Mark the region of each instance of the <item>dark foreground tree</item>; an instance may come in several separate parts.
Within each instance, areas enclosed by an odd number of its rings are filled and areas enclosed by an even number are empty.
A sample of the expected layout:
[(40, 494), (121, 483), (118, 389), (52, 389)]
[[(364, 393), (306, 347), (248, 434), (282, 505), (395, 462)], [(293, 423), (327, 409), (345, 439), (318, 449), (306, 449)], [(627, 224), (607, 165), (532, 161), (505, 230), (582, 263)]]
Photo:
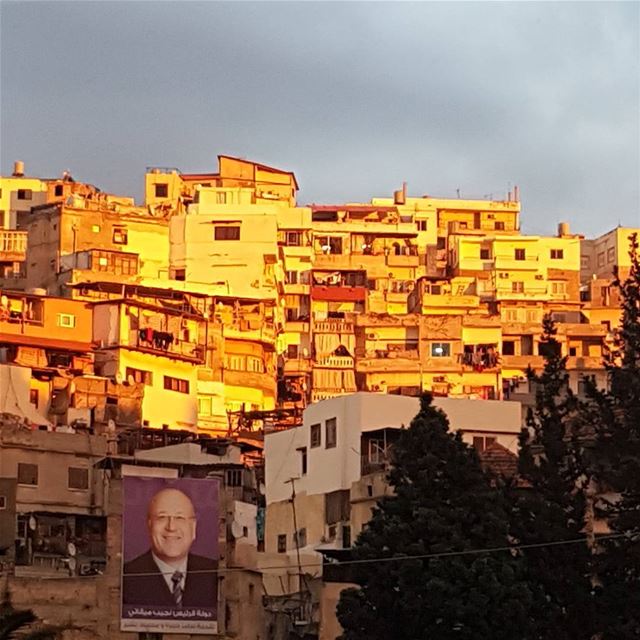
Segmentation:
[(6, 584), (3, 593), (2, 600), (0, 603), (0, 640), (10, 640), (14, 639), (27, 640), (54, 640), (59, 637), (60, 630), (53, 627), (38, 625), (38, 617), (30, 610), (23, 610), (15, 609), (11, 601), (9, 588)]
[(587, 477), (584, 469), (578, 415), (578, 401), (569, 386), (565, 359), (562, 355), (560, 343), (556, 340), (557, 328), (548, 314), (543, 320), (541, 351), (544, 358), (544, 369), (539, 375), (529, 370), (528, 377), (535, 390), (535, 406), (528, 411), (526, 426), (521, 433), (518, 466), (518, 486), (509, 487), (513, 536), (522, 545), (581, 540), (585, 542), (524, 550), (528, 580), (543, 587), (545, 595), (544, 607), (535, 615), (539, 638), (551, 640), (590, 640), (594, 634), (593, 617), (592, 554), (585, 537), (585, 520)]
[(607, 522), (612, 534), (617, 537), (598, 541), (596, 574), (600, 589), (598, 613), (603, 640), (622, 640), (640, 638), (640, 259), (637, 233), (630, 237), (630, 272), (626, 278), (616, 270), (614, 284), (620, 294), (622, 306), (621, 324), (616, 331), (613, 348), (609, 351), (606, 364), (609, 376), (609, 391), (590, 389), (590, 402), (586, 408), (587, 420), (595, 426), (597, 436), (592, 468), (600, 494), (595, 514)]
[[(361, 588), (344, 590), (336, 611), (344, 630), (343, 640), (477, 640), (481, 638), (496, 640), (532, 639), (530, 613), (536, 598), (534, 592), (521, 578), (522, 564), (508, 551), (486, 553), (481, 550), (508, 546), (508, 520), (501, 491), (495, 490), (481, 468), (476, 452), (462, 442), (460, 435), (449, 434), (447, 416), (432, 406), (430, 396), (423, 396), (420, 411), (395, 445), (389, 480), (395, 494), (383, 499), (374, 510), (373, 517), (354, 544), (355, 559), (369, 561), (357, 565), (357, 581)], [(441, 553), (439, 557), (410, 558)]]

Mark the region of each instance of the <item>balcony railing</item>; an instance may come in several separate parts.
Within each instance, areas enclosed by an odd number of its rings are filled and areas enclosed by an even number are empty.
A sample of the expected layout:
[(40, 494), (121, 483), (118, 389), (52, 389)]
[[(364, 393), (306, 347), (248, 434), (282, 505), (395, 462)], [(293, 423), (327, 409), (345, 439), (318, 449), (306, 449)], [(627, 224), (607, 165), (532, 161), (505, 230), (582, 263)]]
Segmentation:
[(28, 235), (27, 231), (10, 230), (0, 230), (0, 261), (11, 262), (20, 262), (26, 260), (27, 240)]
[(134, 330), (129, 331), (129, 337), (128, 346), (136, 348), (145, 351), (153, 352), (161, 355), (164, 354), (187, 359), (199, 362), (204, 362), (205, 354), (205, 346), (194, 342), (178, 340), (171, 332), (158, 331), (151, 329)]

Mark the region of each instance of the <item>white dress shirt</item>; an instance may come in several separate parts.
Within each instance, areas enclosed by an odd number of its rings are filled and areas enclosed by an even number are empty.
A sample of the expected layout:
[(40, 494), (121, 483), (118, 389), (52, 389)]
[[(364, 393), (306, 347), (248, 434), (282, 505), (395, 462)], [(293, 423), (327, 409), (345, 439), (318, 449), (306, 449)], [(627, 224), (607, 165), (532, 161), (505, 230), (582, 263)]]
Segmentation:
[(179, 584), (184, 593), (187, 571), (187, 565), (188, 559), (186, 556), (179, 565), (175, 566), (170, 565), (159, 559), (152, 551), (152, 557), (158, 568), (162, 574), (170, 592), (173, 593), (174, 585), (172, 577), (176, 571), (182, 572), (182, 578)]

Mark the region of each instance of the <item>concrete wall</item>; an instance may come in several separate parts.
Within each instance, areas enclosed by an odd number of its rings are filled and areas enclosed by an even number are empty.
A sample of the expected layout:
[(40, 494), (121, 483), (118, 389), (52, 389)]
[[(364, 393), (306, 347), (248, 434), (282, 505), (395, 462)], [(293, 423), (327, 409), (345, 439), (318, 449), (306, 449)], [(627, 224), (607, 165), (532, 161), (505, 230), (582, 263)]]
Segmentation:
[[(309, 406), (304, 412), (303, 425), (295, 429), (267, 434), (265, 440), (267, 504), (289, 499), (292, 487), (285, 482), (294, 476), (299, 478), (296, 484), (297, 491), (311, 494), (322, 494), (341, 489), (350, 489), (353, 482), (360, 478), (361, 458), (361, 433), (386, 428), (401, 428), (409, 425), (419, 410), (418, 398), (371, 393), (357, 393), (351, 395), (325, 400)], [(516, 437), (521, 428), (521, 411), (519, 403), (509, 402), (438, 397), (434, 399), (434, 405), (446, 412), (452, 430), (461, 430), (465, 435), (465, 440), (471, 442), (474, 434), (501, 435), (501, 442), (513, 450)], [(337, 418), (337, 447), (326, 449), (326, 419)], [(321, 446), (310, 448), (310, 424), (321, 424)], [(301, 476), (300, 455), (297, 449), (307, 446), (308, 470), (307, 475)]]

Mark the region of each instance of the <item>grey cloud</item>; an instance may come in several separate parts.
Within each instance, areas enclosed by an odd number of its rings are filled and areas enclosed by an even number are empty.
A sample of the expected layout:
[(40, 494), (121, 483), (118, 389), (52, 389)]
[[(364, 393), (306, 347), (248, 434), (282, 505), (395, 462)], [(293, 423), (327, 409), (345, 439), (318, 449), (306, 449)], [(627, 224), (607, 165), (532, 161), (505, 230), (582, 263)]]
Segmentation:
[(595, 235), (615, 223), (640, 224), (639, 92), (639, 5), (632, 3), (326, 3), (59, 2), (2, 4), (2, 170), (8, 172), (12, 159), (23, 157), (35, 173), (58, 173), (65, 168), (112, 191), (140, 194), (146, 164), (175, 165), (186, 171), (214, 169), (216, 153), (236, 154), (295, 170), (302, 188), (301, 201), (361, 200), (388, 193), (406, 179), (412, 193), (454, 196), (458, 187), (464, 196), (503, 195), (515, 182), (522, 187), (525, 230), (550, 233), (559, 219), (568, 219), (576, 229)]

